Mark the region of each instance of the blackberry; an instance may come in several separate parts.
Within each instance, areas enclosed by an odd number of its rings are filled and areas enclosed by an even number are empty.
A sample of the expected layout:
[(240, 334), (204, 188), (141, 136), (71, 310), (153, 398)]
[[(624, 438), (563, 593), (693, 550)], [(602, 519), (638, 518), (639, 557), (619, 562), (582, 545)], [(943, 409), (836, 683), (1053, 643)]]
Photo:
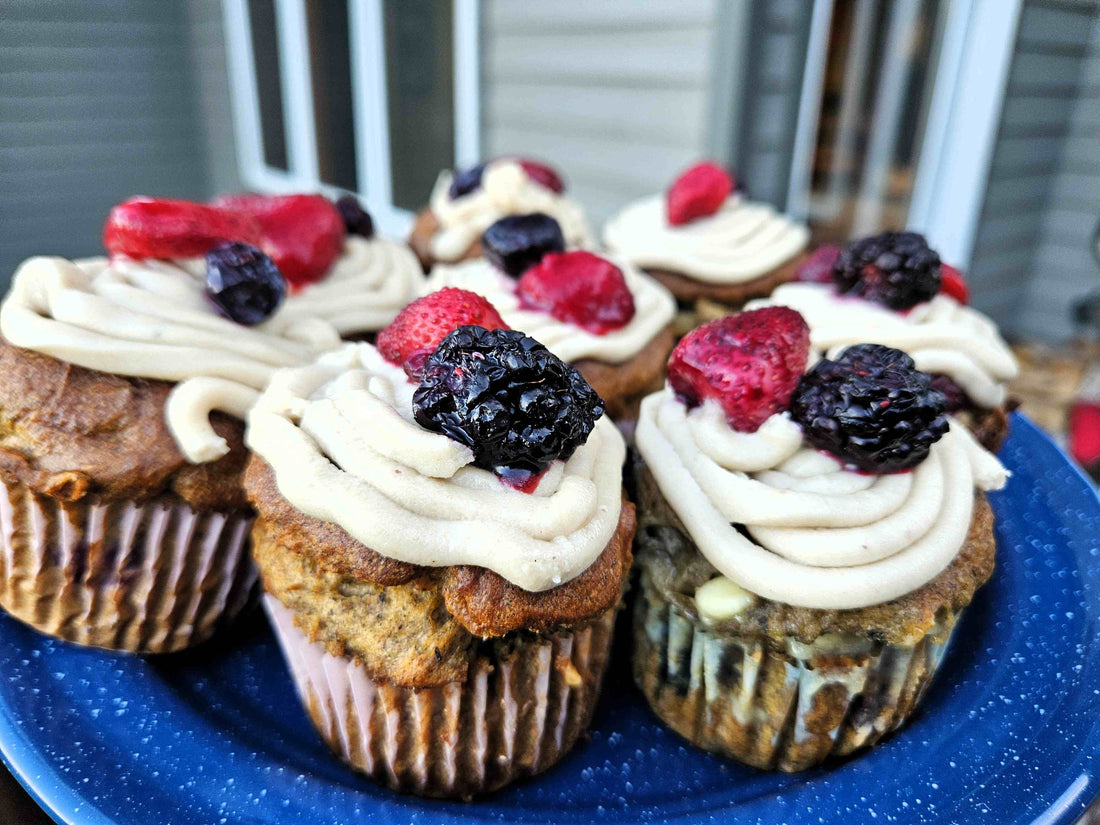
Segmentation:
[(923, 235), (912, 232), (887, 232), (855, 241), (842, 250), (833, 267), (833, 277), (839, 292), (857, 295), (876, 302), (895, 310), (903, 310), (933, 298), (940, 291), (941, 279), (939, 254), (929, 248)]
[(450, 198), (455, 199), (471, 192), (480, 187), (482, 178), (486, 164), (482, 163), (454, 173), (448, 192)]
[(427, 359), (419, 386), (413, 394), (414, 418), (425, 428), (442, 433), (474, 450), (474, 464), (515, 482), (538, 475), (555, 459), (567, 460), (585, 440), (604, 410), (604, 403), (575, 368), (556, 357), (540, 343), (518, 331), (467, 325), (450, 332)]
[(564, 252), (565, 240), (559, 224), (554, 218), (542, 213), (507, 216), (493, 223), (482, 236), (482, 245), (485, 255), (494, 266), (513, 277), (519, 277), (530, 267), (540, 262), (548, 252)]
[(287, 287), (285, 278), (273, 260), (257, 248), (244, 243), (228, 242), (217, 245), (206, 254), (206, 291), (210, 299), (225, 316), (242, 325), (256, 325), (271, 317), (285, 298)]
[(352, 195), (343, 195), (335, 203), (335, 207), (340, 214), (349, 235), (357, 235), (369, 239), (374, 236), (374, 228), (372, 219), (368, 212), (363, 209), (358, 199)]
[(945, 396), (933, 388), (931, 376), (916, 370), (912, 358), (898, 350), (875, 344), (860, 344), (848, 348), (835, 360), (823, 359), (801, 378), (791, 402), (791, 416), (802, 425), (805, 438), (816, 447), (832, 453), (851, 465), (876, 473), (896, 472), (916, 466), (927, 456), (931, 445), (942, 437), (948, 427)]
[(951, 378), (945, 374), (931, 374), (932, 387), (944, 395), (946, 400), (946, 409), (948, 413), (954, 413), (971, 405), (969, 398), (963, 388)]

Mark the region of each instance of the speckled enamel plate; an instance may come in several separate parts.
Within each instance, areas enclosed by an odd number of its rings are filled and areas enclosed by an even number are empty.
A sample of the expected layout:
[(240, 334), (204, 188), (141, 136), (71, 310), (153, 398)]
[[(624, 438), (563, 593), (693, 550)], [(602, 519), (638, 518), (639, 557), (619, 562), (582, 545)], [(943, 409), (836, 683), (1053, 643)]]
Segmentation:
[(316, 738), (300, 707), (274, 641), (258, 615), (238, 628), (234, 642), (152, 662), (84, 650), (46, 639), (6, 618), (0, 620), (0, 751), (23, 784), (59, 822), (92, 825), (254, 823), (326, 825), (366, 822), (469, 822), (548, 823), (557, 821), (799, 823), (1072, 823), (1100, 790), (1100, 506), (1088, 483), (1034, 426), (1018, 416), (1003, 458), (1015, 475), (1008, 489), (994, 497), (1000, 551), (998, 572), (974, 603), (920, 715), (901, 733), (861, 756), (796, 776), (758, 772), (693, 750), (659, 726), (627, 679), (624, 660), (617, 661), (590, 739), (551, 772), (481, 802), (461, 805), (396, 796), (345, 770)]

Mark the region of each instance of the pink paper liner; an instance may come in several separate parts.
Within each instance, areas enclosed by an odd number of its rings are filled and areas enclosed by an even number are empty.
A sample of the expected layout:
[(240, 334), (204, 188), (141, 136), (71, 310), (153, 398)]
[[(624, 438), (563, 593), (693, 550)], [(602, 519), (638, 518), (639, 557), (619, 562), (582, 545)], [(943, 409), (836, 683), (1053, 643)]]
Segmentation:
[(502, 655), (490, 650), (476, 656), (464, 681), (416, 690), (373, 678), (359, 661), (331, 655), (323, 644), (312, 642), (294, 622), (294, 613), (268, 593), (264, 602), (300, 697), (320, 735), (338, 756), (353, 767), (392, 789), (433, 797), (468, 797), (501, 787), (517, 778), (537, 773), (560, 761), (588, 726), (605, 672), (617, 608), (613, 608), (580, 629), (545, 636), (524, 634)]
[(164, 496), (150, 501), (68, 502), (37, 493), (22, 484), (0, 483), (0, 604), (12, 615), (43, 633), (79, 644), (139, 653), (163, 653), (182, 649), (203, 641), (247, 604), (258, 576), (246, 550), (251, 515), (196, 511), (175, 496)]

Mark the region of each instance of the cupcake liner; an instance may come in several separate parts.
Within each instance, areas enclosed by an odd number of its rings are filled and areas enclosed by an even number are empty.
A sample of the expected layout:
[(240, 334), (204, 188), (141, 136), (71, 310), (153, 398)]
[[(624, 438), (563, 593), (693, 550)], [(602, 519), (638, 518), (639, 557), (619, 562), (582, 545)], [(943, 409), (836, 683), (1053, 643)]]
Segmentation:
[(866, 639), (823, 636), (810, 645), (788, 638), (782, 650), (769, 645), (762, 637), (746, 637), (712, 632), (656, 591), (644, 575), (634, 613), (634, 676), (652, 708), (665, 723), (695, 745), (760, 768), (796, 771), (812, 767), (831, 755), (843, 755), (871, 745), (902, 725), (911, 715), (928, 688), (944, 656), (959, 613), (952, 614), (912, 645), (873, 643)]
[(254, 589), (256, 573), (247, 552), (246, 542), (252, 517), (241, 513), (197, 512), (176, 496), (167, 495), (148, 501), (68, 502), (38, 493), (23, 484), (0, 482), (0, 604), (13, 616), (43, 633), (79, 644), (139, 653), (169, 653), (201, 642), (244, 607)]
[(590, 723), (607, 663), (617, 607), (611, 609), (582, 627), (549, 635), (517, 634), (508, 640), (487, 643), (471, 664), (466, 680), (428, 688), (410, 688), (372, 678), (363, 664), (348, 657), (333, 656), (322, 643), (313, 642), (295, 625), (293, 612), (268, 593), (263, 600), (302, 701), (323, 740), (348, 764), (394, 790), (432, 797), (471, 797), (549, 768), (567, 753)]

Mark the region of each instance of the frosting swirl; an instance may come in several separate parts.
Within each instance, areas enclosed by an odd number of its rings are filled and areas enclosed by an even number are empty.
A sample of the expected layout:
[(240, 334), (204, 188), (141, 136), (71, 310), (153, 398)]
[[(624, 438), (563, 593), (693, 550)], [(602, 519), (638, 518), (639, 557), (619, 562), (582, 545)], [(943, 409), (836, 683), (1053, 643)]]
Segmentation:
[(200, 262), (95, 258), (74, 261), (53, 257), (33, 257), (22, 264), (15, 274), (10, 292), (0, 307), (0, 332), (10, 343), (89, 369), (115, 374), (178, 382), (166, 404), (166, 419), (171, 432), (185, 457), (194, 464), (214, 460), (227, 452), (228, 444), (211, 427), (208, 414), (216, 408), (242, 418), (277, 368), (310, 362), (318, 353), (339, 345), (338, 335), (329, 324), (314, 318), (291, 318), (280, 312), (259, 326), (245, 327), (218, 315), (206, 298)]
[(666, 269), (707, 283), (724, 284), (742, 283), (765, 275), (795, 257), (809, 241), (809, 228), (796, 223), (767, 204), (750, 202), (737, 193), (730, 195), (715, 214), (675, 226), (667, 222), (664, 195), (654, 195), (631, 204), (606, 224), (603, 235), (606, 245), (632, 264), (645, 268)]
[[(791, 605), (823, 609), (853, 609), (886, 602), (917, 589), (939, 574), (955, 557), (965, 541), (971, 522), (974, 486), (987, 490), (1003, 487), (1008, 473), (962, 426), (955, 423), (913, 472), (876, 476), (846, 470), (838, 460), (804, 445), (800, 427), (785, 413), (774, 415), (755, 434), (730, 429), (719, 406), (711, 400), (690, 412), (668, 387), (643, 401), (636, 433), (637, 446), (662, 492), (707, 560), (722, 574), (753, 594)], [(734, 525), (743, 525), (753, 539), (746, 539)]]
[(497, 269), (484, 258), (451, 265), (440, 264), (433, 268), (426, 285), (427, 293), (447, 287), (463, 288), (481, 295), (491, 302), (508, 325), (537, 339), (561, 359), (568, 362), (591, 358), (610, 363), (622, 363), (632, 358), (672, 321), (676, 311), (675, 299), (662, 285), (633, 267), (617, 262), (635, 302), (635, 315), (624, 327), (604, 334), (595, 334), (575, 325), (559, 320), (546, 312), (524, 309), (515, 291), (516, 281)]
[(419, 426), (413, 418), (412, 397), (415, 387), (400, 368), (389, 363), (369, 344), (351, 344), (319, 358), (313, 365), (278, 371), (249, 416), (247, 444), (272, 466), (281, 495), (307, 515), (338, 524), (362, 544), (387, 557), (424, 566), (474, 565), (495, 571), (518, 587), (535, 592), (549, 589), (580, 575), (601, 554), (617, 528), (621, 506), (621, 470), (626, 445), (606, 415), (567, 462), (554, 461), (531, 494), (509, 488), (489, 471), (472, 466), (473, 454), (466, 446)]
[(432, 256), (441, 261), (458, 261), (490, 226), (502, 217), (518, 214), (545, 213), (560, 224), (567, 246), (591, 246), (593, 239), (582, 209), (571, 200), (533, 181), (514, 160), (502, 159), (486, 163), (479, 188), (452, 200), (448, 192), (454, 175), (448, 171), (441, 172), (431, 194), (429, 206), (441, 226), (429, 243)]
[(289, 319), (315, 317), (328, 321), (342, 335), (377, 331), (385, 326), (410, 302), (419, 294), (424, 278), (417, 258), (406, 245), (388, 239), (348, 236), (342, 253), (322, 279), (288, 295), (282, 312)]
[(1018, 366), (1015, 357), (990, 318), (942, 293), (902, 314), (858, 297), (838, 295), (829, 284), (791, 283), (779, 286), (768, 299), (750, 302), (746, 309), (775, 304), (789, 306), (802, 314), (811, 330), (811, 346), (820, 355), (831, 355), (847, 346), (857, 343), (876, 343), (905, 351), (913, 358), (919, 371), (946, 374), (963, 388), (974, 403), (987, 409), (1002, 406), (1006, 396), (1005, 383), (1017, 376)]

